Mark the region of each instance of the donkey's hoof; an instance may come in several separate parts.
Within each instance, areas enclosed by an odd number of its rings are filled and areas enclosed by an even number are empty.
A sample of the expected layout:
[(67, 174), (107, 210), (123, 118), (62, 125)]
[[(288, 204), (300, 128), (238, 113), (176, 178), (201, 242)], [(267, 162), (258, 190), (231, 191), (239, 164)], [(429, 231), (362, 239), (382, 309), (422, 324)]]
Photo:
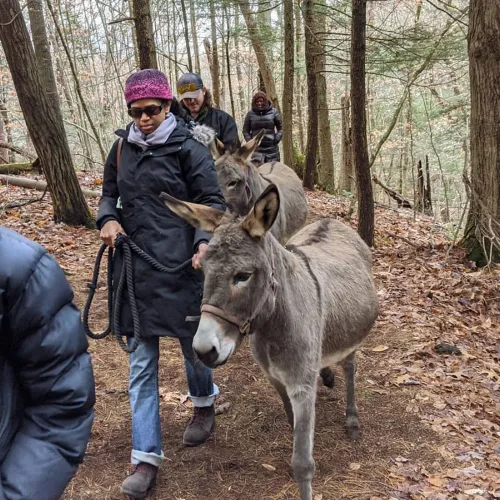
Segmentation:
[(352, 441), (357, 440), (360, 436), (360, 430), (359, 425), (352, 425), (347, 427), (348, 438)]
[(320, 370), (320, 375), (322, 379), (324, 386), (328, 387), (329, 388), (334, 388), (335, 384), (335, 375), (334, 371), (330, 368), (326, 367)]

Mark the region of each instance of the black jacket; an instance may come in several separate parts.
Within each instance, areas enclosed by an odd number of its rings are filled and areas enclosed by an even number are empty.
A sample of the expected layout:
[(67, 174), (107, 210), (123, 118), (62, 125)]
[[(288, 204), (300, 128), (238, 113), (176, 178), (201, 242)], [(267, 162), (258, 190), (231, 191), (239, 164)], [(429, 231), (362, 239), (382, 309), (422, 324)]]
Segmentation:
[(0, 500), (19, 500), (23, 499), (52, 500), (59, 499), (83, 458), (89, 438), (93, 419), (93, 407), (95, 399), (93, 374), (85, 335), (77, 308), (72, 303), (73, 293), (61, 269), (53, 258), (39, 245), (6, 228), (0, 228)]
[[(100, 229), (109, 219), (118, 220), (126, 233), (140, 248), (167, 267), (173, 268), (190, 259), (201, 241), (208, 241), (211, 236), (194, 228), (167, 208), (158, 195), (163, 191), (181, 200), (203, 204), (225, 210), (225, 202), (219, 186), (213, 160), (207, 148), (191, 137), (191, 133), (183, 121), (179, 120), (176, 127), (165, 144), (144, 150), (124, 140), (119, 172), (116, 167), (117, 140), (113, 146), (105, 166), (103, 182), (103, 195), (100, 201), (97, 222)], [(198, 323), (185, 320), (189, 316), (200, 316), (203, 274), (190, 266), (177, 274), (166, 274), (155, 270), (145, 261), (134, 254), (135, 289), (141, 325), (141, 332), (144, 337), (157, 336), (193, 337)], [(132, 324), (128, 304), (122, 307), (121, 327), (124, 334), (132, 336)], [(116, 263), (114, 279), (117, 285), (121, 261), (118, 254)], [(118, 130), (117, 135), (126, 139), (129, 133), (125, 130)], [(117, 208), (119, 197), (122, 208)]]
[[(232, 116), (224, 111), (217, 108), (210, 107), (202, 118), (196, 121), (187, 113), (183, 116), (187, 123), (193, 122), (206, 125), (215, 130), (217, 138), (223, 143), (226, 149), (233, 151), (240, 146), (240, 142), (237, 129), (236, 123)], [(186, 110), (183, 106), (182, 110)]]
[(278, 111), (269, 102), (267, 108), (262, 110), (254, 108), (248, 112), (245, 118), (243, 130), (243, 136), (247, 142), (264, 128), (266, 132), (262, 139), (260, 144), (252, 158), (257, 161), (261, 162), (274, 161), (279, 161), (280, 157), (278, 145), (282, 138), (282, 122)]

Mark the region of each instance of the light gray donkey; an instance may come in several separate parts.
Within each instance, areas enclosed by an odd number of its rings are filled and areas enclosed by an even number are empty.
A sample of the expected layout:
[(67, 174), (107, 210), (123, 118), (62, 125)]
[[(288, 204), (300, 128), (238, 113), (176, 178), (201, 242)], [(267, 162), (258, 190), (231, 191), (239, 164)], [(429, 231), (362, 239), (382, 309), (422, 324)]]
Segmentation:
[(279, 191), (274, 185), (269, 185), (244, 218), (237, 219), (209, 207), (180, 201), (161, 193), (168, 207), (191, 224), (203, 230), (214, 233), (207, 250), (204, 262), (205, 283), (200, 322), (193, 343), (194, 351), (207, 366), (214, 367), (224, 364), (239, 345), (246, 334), (250, 335), (252, 353), (281, 397), (290, 423), (294, 427), (292, 467), (303, 500), (312, 500), (312, 480), (316, 469), (312, 454), (313, 448), (317, 375), (321, 374), (325, 383), (333, 382), (330, 365), (341, 363), (344, 372), (347, 392), (346, 422), (349, 438), (356, 439), (360, 433), (355, 397), (355, 351), (372, 328), (378, 313), (378, 300), (372, 279), (370, 250), (353, 229), (333, 220), (323, 219), (307, 226), (289, 240), (287, 247), (281, 246), (269, 232), (279, 213)]
[(279, 162), (266, 163), (257, 168), (251, 161), (252, 155), (262, 140), (265, 130), (261, 130), (256, 136), (232, 153), (224, 149), (224, 145), (216, 139), (212, 144), (212, 154), (215, 159), (215, 165), (220, 186), (230, 212), (236, 215), (242, 216), (246, 215), (262, 192), (272, 183), (276, 185), (280, 194), (281, 204), (276, 220), (271, 230), (272, 234), (283, 244), (305, 224), (308, 212), (307, 201), (303, 189), (301, 180), (291, 168)]

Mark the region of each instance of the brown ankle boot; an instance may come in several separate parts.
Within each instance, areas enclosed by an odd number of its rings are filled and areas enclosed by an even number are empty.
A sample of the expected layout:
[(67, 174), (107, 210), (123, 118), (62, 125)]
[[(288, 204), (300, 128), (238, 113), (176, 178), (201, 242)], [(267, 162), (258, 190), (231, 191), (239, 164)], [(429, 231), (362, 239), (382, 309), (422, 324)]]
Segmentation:
[(158, 467), (155, 466), (148, 463), (140, 462), (135, 468), (132, 474), (123, 481), (120, 492), (128, 495), (132, 498), (141, 499), (146, 498), (148, 494), (153, 487), (155, 483), (158, 470)]
[(202, 444), (207, 441), (212, 434), (215, 426), (215, 410), (214, 405), (207, 407), (194, 407), (194, 414), (191, 418), (184, 433), (183, 440), (183, 444), (186, 446), (194, 447)]

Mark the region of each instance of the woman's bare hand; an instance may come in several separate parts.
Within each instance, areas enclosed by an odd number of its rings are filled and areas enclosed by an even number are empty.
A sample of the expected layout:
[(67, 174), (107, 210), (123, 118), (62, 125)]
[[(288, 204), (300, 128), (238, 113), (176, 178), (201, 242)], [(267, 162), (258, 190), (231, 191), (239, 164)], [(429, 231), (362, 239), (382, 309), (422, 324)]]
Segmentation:
[(111, 221), (106, 222), (102, 228), (100, 234), (102, 241), (110, 247), (114, 248), (115, 239), (119, 233), (125, 235), (125, 233), (120, 223), (114, 220), (109, 220)]

